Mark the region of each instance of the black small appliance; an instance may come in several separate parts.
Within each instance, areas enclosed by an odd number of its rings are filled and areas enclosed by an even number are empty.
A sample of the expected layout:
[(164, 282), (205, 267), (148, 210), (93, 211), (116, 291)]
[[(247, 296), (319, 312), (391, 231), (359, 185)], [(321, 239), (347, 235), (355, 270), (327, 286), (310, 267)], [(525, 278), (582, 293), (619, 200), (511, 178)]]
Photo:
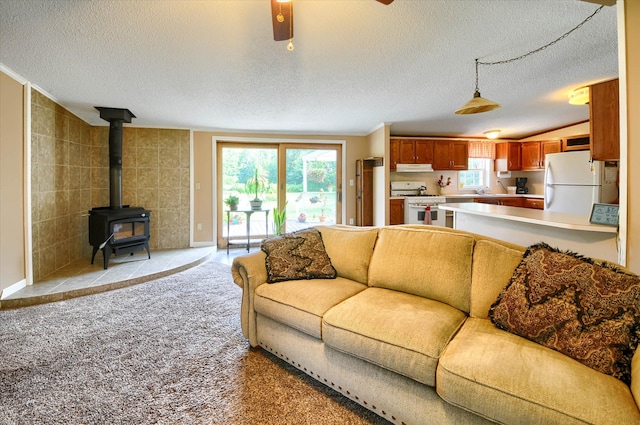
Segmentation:
[(516, 186), (516, 193), (519, 194), (527, 194), (528, 192), (528, 188), (526, 185), (527, 181), (526, 177), (515, 178)]

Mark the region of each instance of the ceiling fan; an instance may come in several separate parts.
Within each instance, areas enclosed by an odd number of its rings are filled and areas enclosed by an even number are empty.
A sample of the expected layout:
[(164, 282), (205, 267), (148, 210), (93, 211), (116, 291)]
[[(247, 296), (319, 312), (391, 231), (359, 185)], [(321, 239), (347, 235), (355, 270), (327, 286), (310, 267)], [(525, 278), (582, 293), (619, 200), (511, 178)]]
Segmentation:
[[(289, 46), (289, 50), (293, 50), (293, 46), (291, 40), (293, 37), (293, 8), (291, 0), (271, 0), (272, 19), (274, 38), (275, 41), (279, 41), (290, 40)], [(391, 4), (394, 0), (375, 0), (385, 5)]]

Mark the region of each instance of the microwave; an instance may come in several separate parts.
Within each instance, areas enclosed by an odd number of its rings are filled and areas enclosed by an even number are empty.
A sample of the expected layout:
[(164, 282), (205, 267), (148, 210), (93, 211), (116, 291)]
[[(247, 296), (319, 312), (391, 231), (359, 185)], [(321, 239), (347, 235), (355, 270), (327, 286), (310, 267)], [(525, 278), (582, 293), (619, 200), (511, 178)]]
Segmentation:
[(562, 139), (562, 151), (590, 150), (590, 135), (586, 135), (571, 136)]

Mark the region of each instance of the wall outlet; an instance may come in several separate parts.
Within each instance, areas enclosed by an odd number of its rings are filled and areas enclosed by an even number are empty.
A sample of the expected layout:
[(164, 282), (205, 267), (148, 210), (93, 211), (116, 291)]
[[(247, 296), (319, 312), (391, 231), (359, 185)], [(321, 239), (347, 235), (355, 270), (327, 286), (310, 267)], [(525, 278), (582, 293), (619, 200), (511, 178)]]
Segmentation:
[(199, 182), (196, 182), (195, 184), (195, 188), (196, 190), (200, 190), (201, 187)]
[(202, 223), (197, 223), (197, 230), (202, 230)]
[(349, 218), (349, 225), (354, 225), (354, 218)]
[(349, 185), (352, 186), (354, 186), (354, 179), (350, 179), (349, 181)]

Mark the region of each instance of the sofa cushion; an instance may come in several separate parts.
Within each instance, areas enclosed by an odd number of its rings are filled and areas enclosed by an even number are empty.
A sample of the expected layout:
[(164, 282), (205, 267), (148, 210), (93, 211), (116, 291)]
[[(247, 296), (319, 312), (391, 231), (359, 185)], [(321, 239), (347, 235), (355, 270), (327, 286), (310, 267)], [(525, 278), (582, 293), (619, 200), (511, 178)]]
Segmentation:
[(447, 347), (440, 360), (437, 370), (437, 392), (442, 398), (450, 403), (499, 423), (578, 424), (623, 424), (640, 423), (640, 414), (628, 386), (613, 377), (598, 372), (558, 352), (497, 328), (489, 320), (469, 318)]
[(264, 240), (260, 247), (266, 254), (267, 283), (273, 283), (291, 280), (326, 278), (335, 278), (337, 274), (325, 249), (321, 235), (315, 228), (310, 228)]
[(264, 284), (257, 287), (255, 293), (254, 307), (256, 312), (306, 333), (317, 338), (321, 338), (321, 322), (323, 314), (331, 307), (367, 288), (366, 285), (350, 280), (339, 277), (335, 279), (319, 279), (281, 282), (276, 285), (268, 285)]
[(471, 291), (470, 316), (480, 318), (487, 319), (490, 307), (494, 303), (501, 291), (505, 288), (522, 258), (525, 248), (519, 249), (512, 248), (493, 241), (485, 240), (478, 240), (474, 246)]
[(369, 285), (408, 293), (443, 302), (465, 312), (469, 312), (469, 306), (474, 239), (471, 235), (430, 228), (419, 229), (396, 227), (380, 228), (369, 270)]
[(328, 346), (403, 375), (430, 386), (435, 386), (435, 371), (437, 363), (443, 349), (459, 328), (465, 319), (465, 314), (447, 304), (413, 295), (380, 288), (369, 288), (335, 306), (325, 313), (323, 320), (323, 340)]
[(539, 244), (528, 248), (510, 283), (502, 292), (490, 311), (491, 320), (499, 327), (565, 354), (600, 372), (609, 374), (629, 384), (631, 361), (640, 337), (640, 277), (623, 272), (612, 266), (552, 248), (545, 244)]
[(338, 275), (362, 283), (367, 283), (368, 270), (378, 233), (378, 228), (346, 226), (338, 226), (319, 226), (318, 229), (322, 235), (325, 248)]

